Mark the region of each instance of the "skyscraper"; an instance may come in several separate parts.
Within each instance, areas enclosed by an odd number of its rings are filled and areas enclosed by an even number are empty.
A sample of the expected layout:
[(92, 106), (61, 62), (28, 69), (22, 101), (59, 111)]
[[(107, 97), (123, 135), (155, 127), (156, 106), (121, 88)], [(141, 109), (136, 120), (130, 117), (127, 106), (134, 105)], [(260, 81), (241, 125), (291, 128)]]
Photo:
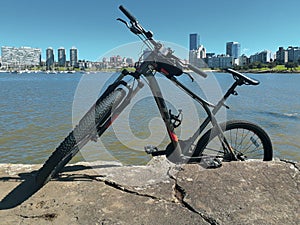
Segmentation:
[(53, 48), (49, 47), (46, 49), (46, 64), (47, 70), (51, 69), (51, 68), (54, 64), (54, 55)]
[(226, 55), (228, 55), (232, 57), (237, 59), (238, 58), (239, 58), (241, 54), (241, 50), (239, 49), (241, 48), (240, 43), (236, 42), (227, 42), (226, 45)]
[(190, 52), (192, 50), (197, 50), (199, 45), (200, 45), (200, 38), (199, 34), (195, 33), (194, 34), (190, 34), (190, 50), (189, 48)]
[(78, 52), (77, 48), (73, 47), (70, 49), (70, 65), (73, 67), (77, 67), (78, 65)]
[(62, 67), (65, 67), (66, 65), (66, 53), (64, 48), (62, 47), (58, 49), (58, 65)]

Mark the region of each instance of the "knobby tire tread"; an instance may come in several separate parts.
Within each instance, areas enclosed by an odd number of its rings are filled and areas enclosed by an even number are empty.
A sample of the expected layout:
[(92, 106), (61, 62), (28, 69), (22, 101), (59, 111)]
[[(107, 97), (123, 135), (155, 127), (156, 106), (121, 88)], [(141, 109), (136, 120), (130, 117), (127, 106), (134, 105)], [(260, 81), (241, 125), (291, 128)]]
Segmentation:
[(46, 183), (52, 178), (57, 175), (60, 170), (67, 164), (80, 149), (78, 146), (78, 143), (88, 136), (92, 132), (96, 132), (95, 128), (99, 123), (103, 123), (105, 121), (101, 121), (108, 117), (114, 105), (122, 100), (125, 95), (125, 91), (123, 89), (119, 88), (112, 92), (105, 98), (101, 101), (97, 101), (78, 123), (78, 124), (60, 144), (44, 164), (39, 170), (37, 175), (36, 180), (39, 185), (43, 185)]

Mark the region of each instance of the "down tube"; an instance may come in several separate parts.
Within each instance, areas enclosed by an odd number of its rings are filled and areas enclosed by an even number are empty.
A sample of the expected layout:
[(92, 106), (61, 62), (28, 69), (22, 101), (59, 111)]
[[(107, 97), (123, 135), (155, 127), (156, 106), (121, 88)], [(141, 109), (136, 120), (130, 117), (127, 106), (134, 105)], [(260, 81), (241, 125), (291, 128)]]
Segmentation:
[(174, 127), (172, 123), (170, 121), (170, 117), (167, 106), (158, 83), (154, 75), (152, 75), (154, 74), (146, 76), (146, 77), (149, 83), (151, 91), (159, 110), (162, 118), (164, 122), (169, 136), (172, 142), (174, 147), (174, 151), (168, 157), (168, 158), (172, 158), (176, 161), (181, 158), (182, 153), (178, 140), (178, 138), (174, 131)]

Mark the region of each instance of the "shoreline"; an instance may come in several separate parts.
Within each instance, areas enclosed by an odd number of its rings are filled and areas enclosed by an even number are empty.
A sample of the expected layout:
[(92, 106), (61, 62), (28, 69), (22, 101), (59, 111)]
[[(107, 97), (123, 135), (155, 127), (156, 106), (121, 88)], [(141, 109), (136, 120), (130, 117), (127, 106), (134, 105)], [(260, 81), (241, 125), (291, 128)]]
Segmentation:
[[(235, 70), (241, 73), (245, 73), (262, 74), (272, 74), (270, 73), (279, 74), (300, 74), (300, 71), (296, 70), (298, 71), (282, 70)], [(202, 70), (205, 72), (213, 72), (222, 73), (226, 73), (226, 71), (222, 69), (217, 69), (213, 70)]]
[(242, 73), (252, 73), (261, 74), (270, 73), (285, 74), (300, 74), (300, 71), (296, 71), (282, 70), (284, 71), (278, 70), (264, 70), (260, 71), (254, 70), (236, 70)]
[[(117, 72), (126, 69), (131, 71), (135, 69), (133, 68), (111, 68), (111, 69), (91, 70), (40, 70), (1, 70), (0, 68), (0, 73), (22, 74), (24, 73), (27, 74), (35, 73), (56, 74), (66, 74), (83, 73), (87, 73), (108, 72)], [(266, 70), (253, 69), (245, 70), (241, 69), (239, 70), (235, 70), (241, 73), (245, 73), (264, 74), (270, 73), (283, 74), (300, 74), (300, 70), (290, 70), (288, 69), (284, 70), (264, 69)], [(215, 69), (203, 68), (202, 71), (205, 72), (211, 72), (222, 73), (227, 72), (223, 69), (219, 68), (220, 69)]]

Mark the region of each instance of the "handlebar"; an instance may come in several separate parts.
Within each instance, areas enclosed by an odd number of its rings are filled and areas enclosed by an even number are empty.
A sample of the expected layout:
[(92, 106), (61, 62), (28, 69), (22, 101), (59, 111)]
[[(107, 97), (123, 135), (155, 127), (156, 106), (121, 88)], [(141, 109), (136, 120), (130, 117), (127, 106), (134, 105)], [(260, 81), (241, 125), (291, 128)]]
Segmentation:
[(123, 5), (120, 5), (119, 8), (127, 17), (132, 23), (137, 23), (137, 19), (125, 8), (124, 9)]
[[(153, 35), (151, 31), (145, 31), (145, 29), (140, 25), (135, 17), (122, 5), (120, 5), (119, 8), (126, 16), (129, 19), (132, 26), (130, 27), (124, 20), (120, 19), (117, 20), (119, 20), (126, 24), (126, 25), (133, 33), (137, 35), (142, 34), (147, 38), (147, 40), (151, 42), (151, 43), (155, 48), (157, 50), (161, 49), (162, 45), (158, 42), (156, 42), (153, 38), (152, 39)], [(207, 77), (207, 74), (195, 66), (189, 64), (184, 66), (191, 70), (197, 74), (205, 78)], [(175, 59), (178, 63), (182, 65), (180, 62), (181, 60), (172, 54), (174, 52), (170, 51), (169, 50), (170, 54), (165, 57), (169, 57)]]

